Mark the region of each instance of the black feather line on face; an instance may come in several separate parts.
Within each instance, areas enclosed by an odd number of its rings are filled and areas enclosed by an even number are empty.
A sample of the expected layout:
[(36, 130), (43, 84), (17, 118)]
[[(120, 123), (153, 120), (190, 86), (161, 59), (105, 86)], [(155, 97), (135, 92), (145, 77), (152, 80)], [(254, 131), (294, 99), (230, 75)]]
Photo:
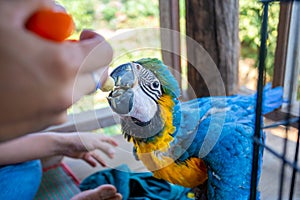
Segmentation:
[[(138, 67), (140, 68), (136, 70), (138, 71), (137, 73), (138, 83), (140, 86), (143, 92), (148, 96), (155, 102), (157, 103), (157, 101), (160, 97), (162, 94), (162, 90), (161, 85), (159, 80), (156, 76), (152, 71), (137, 63), (135, 64), (137, 64), (136, 68)], [(157, 83), (157, 87), (156, 88), (152, 86), (155, 83)]]
[(154, 97), (151, 96), (147, 90), (146, 92), (146, 90), (142, 85), (141, 87), (142, 91), (149, 97), (157, 104), (158, 103), (156, 98), (155, 100)]

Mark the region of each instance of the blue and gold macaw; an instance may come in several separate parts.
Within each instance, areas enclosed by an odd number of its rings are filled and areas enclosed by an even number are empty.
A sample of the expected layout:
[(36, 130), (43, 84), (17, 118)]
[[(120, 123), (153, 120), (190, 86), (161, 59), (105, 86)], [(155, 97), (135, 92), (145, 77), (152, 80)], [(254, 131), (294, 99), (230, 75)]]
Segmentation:
[[(202, 184), (207, 184), (207, 198), (216, 200), (249, 199), (250, 191), (254, 126), (256, 95), (248, 96), (210, 97), (200, 98), (184, 102), (179, 102), (180, 89), (176, 80), (165, 65), (159, 59), (146, 58), (133, 62), (127, 63), (117, 67), (110, 75), (115, 80), (115, 89), (107, 96), (111, 109), (121, 117), (121, 125), (124, 136), (134, 144), (134, 154), (152, 172), (154, 176), (185, 187), (195, 188)], [(280, 106), (282, 102), (282, 88), (269, 88), (264, 89), (265, 99), (263, 106), (263, 113), (269, 112)], [(260, 149), (260, 167), (262, 158), (262, 149)]]

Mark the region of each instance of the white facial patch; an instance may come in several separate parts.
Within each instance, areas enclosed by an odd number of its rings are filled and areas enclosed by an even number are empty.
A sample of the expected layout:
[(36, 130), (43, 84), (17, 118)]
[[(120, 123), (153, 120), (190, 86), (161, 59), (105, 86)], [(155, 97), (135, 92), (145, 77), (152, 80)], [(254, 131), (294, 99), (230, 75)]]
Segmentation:
[(140, 87), (137, 87), (133, 88), (134, 93), (134, 97), (133, 106), (131, 110), (126, 116), (130, 116), (135, 118), (142, 122), (147, 122), (151, 120), (154, 116), (157, 111), (157, 105), (155, 101), (145, 94)]

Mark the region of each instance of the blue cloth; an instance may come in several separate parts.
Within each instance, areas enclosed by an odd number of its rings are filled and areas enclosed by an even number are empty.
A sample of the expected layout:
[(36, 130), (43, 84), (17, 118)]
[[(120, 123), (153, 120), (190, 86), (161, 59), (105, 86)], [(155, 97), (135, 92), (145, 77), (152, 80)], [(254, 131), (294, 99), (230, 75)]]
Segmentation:
[(155, 200), (153, 199), (162, 200), (190, 200), (194, 198), (189, 198), (189, 193), (192, 193), (191, 189), (169, 183), (165, 180), (159, 179), (154, 178), (150, 172), (137, 173), (131, 172), (127, 165), (121, 165), (116, 168), (104, 170), (97, 172), (84, 179), (80, 185), (80, 189), (83, 190), (93, 189), (101, 185), (106, 184), (111, 184), (116, 187), (118, 192), (122, 194), (124, 200)]
[(39, 160), (35, 160), (33, 161), (29, 161), (18, 164), (10, 165), (0, 166), (0, 186), (1, 190), (0, 195), (0, 199), (18, 200), (21, 199), (25, 200), (29, 200), (33, 199), (39, 187), (41, 181), (42, 173), (42, 169), (41, 164)]

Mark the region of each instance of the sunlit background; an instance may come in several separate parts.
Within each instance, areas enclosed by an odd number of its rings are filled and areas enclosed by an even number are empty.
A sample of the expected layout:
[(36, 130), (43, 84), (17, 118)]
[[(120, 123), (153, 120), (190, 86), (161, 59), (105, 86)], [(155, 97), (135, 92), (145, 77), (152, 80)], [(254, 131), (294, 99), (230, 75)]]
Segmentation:
[[(132, 29), (139, 28), (159, 28), (159, 0), (57, 0), (57, 2), (64, 6), (69, 13), (73, 16), (76, 26), (76, 31), (71, 38), (77, 39), (82, 29), (93, 29), (109, 40), (115, 36)], [(240, 48), (239, 77), (239, 85), (255, 90), (257, 77), (256, 70), (260, 36), (261, 17), (262, 12), (261, 5), (258, 1), (239, 0), (240, 4), (239, 10), (240, 14), (239, 24)], [(278, 18), (279, 16), (279, 3), (273, 3), (270, 7), (269, 25), (268, 54), (266, 62), (267, 71), (267, 78), (270, 82), (272, 76), (276, 43)], [(156, 57), (161, 59), (161, 52), (157, 50), (126, 52), (126, 45), (144, 41), (135, 40), (134, 37), (125, 37), (116, 42), (118, 46), (114, 46), (115, 51), (124, 51), (122, 57), (113, 61), (112, 68), (121, 63), (139, 59), (143, 57)], [(74, 113), (106, 107), (108, 106), (106, 99), (107, 93), (99, 92), (90, 96), (85, 97), (70, 108), (68, 113)], [(184, 0), (180, 0), (180, 27), (182, 34), (185, 34), (185, 13)], [(182, 62), (183, 77), (186, 71), (186, 62)], [(185, 51), (185, 44), (182, 40), (182, 51)], [(114, 132), (114, 128), (109, 127), (110, 132)], [(158, 34), (157, 36), (157, 42), (161, 42)]]

